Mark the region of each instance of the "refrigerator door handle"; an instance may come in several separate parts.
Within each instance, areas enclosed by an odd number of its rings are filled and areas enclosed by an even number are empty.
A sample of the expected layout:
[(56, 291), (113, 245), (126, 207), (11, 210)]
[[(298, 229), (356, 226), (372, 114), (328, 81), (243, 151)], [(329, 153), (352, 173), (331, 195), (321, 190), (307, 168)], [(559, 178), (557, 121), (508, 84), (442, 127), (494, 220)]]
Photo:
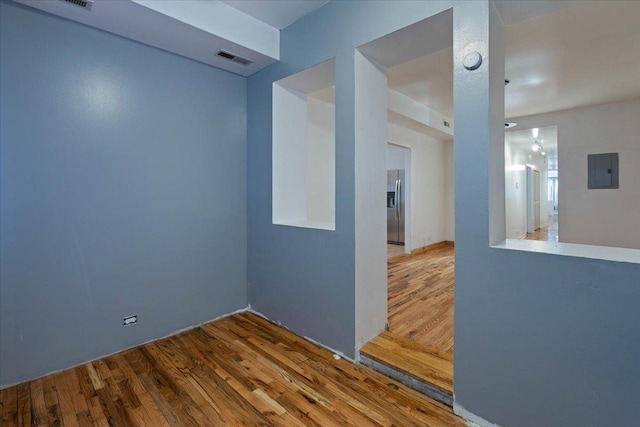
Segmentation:
[(402, 183), (401, 179), (398, 180), (397, 189), (397, 203), (398, 219), (402, 219), (401, 201)]
[(395, 182), (395, 218), (398, 219), (400, 214), (399, 212), (400, 198), (399, 200), (400, 195), (399, 190), (400, 192), (400, 181), (398, 178)]

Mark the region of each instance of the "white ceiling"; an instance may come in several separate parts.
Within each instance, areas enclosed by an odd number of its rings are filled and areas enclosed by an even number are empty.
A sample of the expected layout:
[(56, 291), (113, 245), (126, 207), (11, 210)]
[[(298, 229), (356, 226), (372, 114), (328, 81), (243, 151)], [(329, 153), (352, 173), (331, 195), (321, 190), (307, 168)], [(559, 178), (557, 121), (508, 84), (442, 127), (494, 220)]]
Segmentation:
[(533, 149), (534, 143), (536, 141), (541, 143), (546, 154), (548, 165), (550, 169), (557, 169), (558, 156), (557, 143), (557, 126), (550, 126), (552, 127), (538, 128), (538, 137), (534, 137), (533, 129), (530, 129), (505, 132), (505, 140), (529, 154), (536, 155), (542, 155)]
[(520, 22), (550, 13), (559, 10), (577, 3), (582, 0), (493, 0), (504, 24), (509, 25)]
[(444, 48), (452, 46), (453, 32), (453, 10), (449, 9), (391, 33), (358, 47), (359, 51), (370, 59), (386, 68), (390, 68), (422, 56), (428, 55)]
[(591, 1), (580, 3), (559, 11), (510, 26), (508, 32), (506, 55), (506, 77), (512, 81), (506, 88), (506, 117), (515, 117), (620, 101), (640, 97), (640, 1)]
[[(327, 0), (128, 0), (94, 0), (92, 10), (86, 10), (73, 4), (55, 0), (13, 0), (19, 3), (155, 47), (247, 77), (279, 60), (280, 42), (280, 30), (327, 3)], [(244, 65), (221, 58), (215, 55), (220, 49), (253, 61), (251, 65)]]
[[(507, 118), (611, 102), (640, 97), (640, 33), (637, 23), (640, 19), (640, 1), (534, 1), (496, 0), (495, 4), (504, 21), (512, 24), (507, 29), (506, 74), (511, 83), (505, 90)], [(21, 3), (242, 75), (247, 76), (279, 60), (279, 30), (326, 4), (326, 0), (96, 0), (91, 12), (61, 1), (14, 0)], [(419, 23), (361, 48), (368, 56), (373, 57), (379, 49), (392, 53), (386, 67), (429, 53), (433, 55), (417, 59), (388, 70), (390, 87), (448, 116), (452, 116), (452, 69), (450, 29), (450, 19), (445, 12), (442, 19), (429, 19), (432, 37), (415, 37), (409, 42), (397, 43), (397, 38), (407, 39), (404, 34), (430, 30)], [(254, 61), (251, 65), (245, 66), (214, 56), (220, 48)], [(442, 26), (433, 37), (435, 24)]]
[[(498, 7), (509, 20), (522, 20), (528, 13), (534, 17), (507, 27), (506, 76), (511, 82), (505, 89), (505, 117), (509, 118), (632, 99), (640, 97), (640, 1), (538, 2), (499, 1)], [(446, 115), (451, 115), (453, 110), (453, 60), (451, 47), (388, 69), (388, 86)], [(559, 7), (563, 8), (541, 16), (539, 12)], [(535, 4), (542, 4), (542, 9), (531, 8)]]
[(300, 93), (307, 94), (323, 91), (335, 86), (335, 59), (331, 59), (284, 78), (275, 82), (277, 84)]
[(388, 87), (405, 95), (448, 117), (453, 117), (453, 47), (448, 47), (427, 55), (423, 56), (388, 69)]
[(418, 22), (412, 25), (372, 41), (357, 49), (362, 53), (387, 69), (387, 84), (389, 88), (410, 98), (447, 117), (452, 117), (453, 113), (453, 14), (450, 9)]
[(225, 3), (277, 29), (283, 29), (290, 25), (304, 16), (314, 11), (330, 1), (331, 0), (221, 0)]

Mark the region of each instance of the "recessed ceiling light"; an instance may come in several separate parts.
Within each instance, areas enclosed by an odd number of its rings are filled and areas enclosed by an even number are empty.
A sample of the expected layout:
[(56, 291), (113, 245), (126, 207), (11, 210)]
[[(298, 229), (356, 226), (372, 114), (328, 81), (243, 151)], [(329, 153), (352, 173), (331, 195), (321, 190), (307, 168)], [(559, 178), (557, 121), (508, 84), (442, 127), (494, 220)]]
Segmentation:
[(518, 124), (513, 122), (507, 122), (509, 123), (505, 123), (505, 129), (509, 129), (514, 127)]
[(536, 138), (537, 138), (539, 133), (539, 129), (537, 128), (533, 128), (532, 131), (533, 137)]
[(534, 152), (543, 151), (544, 151), (544, 149), (542, 145), (539, 141), (534, 141), (534, 143), (532, 149)]
[(541, 152), (542, 155), (546, 155), (546, 152), (544, 151)]

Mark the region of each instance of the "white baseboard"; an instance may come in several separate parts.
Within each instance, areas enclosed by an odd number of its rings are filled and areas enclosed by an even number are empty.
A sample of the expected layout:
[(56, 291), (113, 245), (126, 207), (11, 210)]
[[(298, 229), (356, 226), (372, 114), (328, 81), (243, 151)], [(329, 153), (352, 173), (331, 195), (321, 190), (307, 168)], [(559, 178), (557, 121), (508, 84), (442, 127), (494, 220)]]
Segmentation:
[(499, 425), (488, 421), (474, 414), (467, 410), (461, 405), (455, 401), (455, 397), (454, 396), (453, 412), (464, 419), (469, 427), (500, 427)]

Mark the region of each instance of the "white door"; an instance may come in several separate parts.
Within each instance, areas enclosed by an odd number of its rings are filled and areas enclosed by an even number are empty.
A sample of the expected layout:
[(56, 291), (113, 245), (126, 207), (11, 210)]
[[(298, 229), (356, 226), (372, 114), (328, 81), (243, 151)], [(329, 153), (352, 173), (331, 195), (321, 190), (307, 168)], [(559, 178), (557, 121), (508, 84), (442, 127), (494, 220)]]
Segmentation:
[(527, 228), (527, 233), (533, 233), (540, 228), (540, 172), (527, 166), (526, 170), (527, 188), (527, 222), (526, 220)]
[(540, 229), (540, 171), (534, 169), (533, 174), (533, 206), (534, 210), (533, 214), (534, 222), (534, 231)]

